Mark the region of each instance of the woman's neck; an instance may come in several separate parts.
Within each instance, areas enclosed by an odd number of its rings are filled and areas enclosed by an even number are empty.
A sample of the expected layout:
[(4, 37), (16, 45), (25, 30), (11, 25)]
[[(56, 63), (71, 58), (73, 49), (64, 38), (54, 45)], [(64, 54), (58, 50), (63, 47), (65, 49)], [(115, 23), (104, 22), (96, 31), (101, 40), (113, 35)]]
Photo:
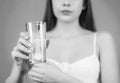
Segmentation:
[(81, 26), (80, 26), (78, 21), (70, 22), (66, 23), (66, 22), (57, 21), (57, 24), (54, 31), (55, 33), (53, 34), (62, 38), (71, 37), (79, 34), (83, 32), (83, 30)]

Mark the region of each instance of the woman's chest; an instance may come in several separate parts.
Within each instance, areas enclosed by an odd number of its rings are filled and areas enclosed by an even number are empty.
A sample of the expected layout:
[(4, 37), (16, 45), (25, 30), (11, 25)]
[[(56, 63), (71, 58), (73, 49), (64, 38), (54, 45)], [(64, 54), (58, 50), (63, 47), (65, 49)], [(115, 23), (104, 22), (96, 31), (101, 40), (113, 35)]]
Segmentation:
[(50, 40), (50, 43), (47, 50), (47, 57), (61, 62), (66, 61), (73, 62), (77, 60), (81, 59), (88, 56), (93, 53), (93, 46), (92, 41), (83, 40), (77, 39), (73, 39), (75, 40)]

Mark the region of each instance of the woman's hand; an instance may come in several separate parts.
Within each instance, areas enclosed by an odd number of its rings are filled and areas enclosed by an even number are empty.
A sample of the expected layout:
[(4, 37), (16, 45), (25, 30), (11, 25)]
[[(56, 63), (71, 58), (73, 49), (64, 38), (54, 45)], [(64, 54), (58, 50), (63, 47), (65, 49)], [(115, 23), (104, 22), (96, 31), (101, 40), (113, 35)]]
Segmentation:
[(18, 41), (16, 46), (14, 48), (11, 54), (14, 62), (12, 70), (9, 77), (6, 79), (5, 83), (22, 83), (22, 82), (24, 78), (24, 77), (29, 70), (30, 70), (31, 66), (29, 63), (29, 54), (32, 52), (31, 47), (32, 49), (32, 44), (28, 41), (29, 39), (28, 34), (24, 32), (23, 31), (20, 35), (20, 37)]
[(46, 62), (48, 63), (35, 63), (31, 70), (32, 71), (29, 71), (28, 75), (29, 73), (29, 78), (35, 81), (41, 82), (45, 83), (43, 82), (48, 83), (60, 83), (63, 79), (62, 78), (64, 77), (64, 73), (54, 64), (50, 62)]
[(13, 59), (14, 63), (21, 72), (21, 70), (25, 72), (23, 73), (26, 73), (30, 67), (29, 60), (29, 55), (32, 51), (31, 47), (32, 49), (32, 44), (28, 41), (29, 39), (27, 32), (25, 33), (26, 32), (22, 32), (20, 35), (20, 37), (18, 41), (16, 46), (14, 48), (11, 54)]

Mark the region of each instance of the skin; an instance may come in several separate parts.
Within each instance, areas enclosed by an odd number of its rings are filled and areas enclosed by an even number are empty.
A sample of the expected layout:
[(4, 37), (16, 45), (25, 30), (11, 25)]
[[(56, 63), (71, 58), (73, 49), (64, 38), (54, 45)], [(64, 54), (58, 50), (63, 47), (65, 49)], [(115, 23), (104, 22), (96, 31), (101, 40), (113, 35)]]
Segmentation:
[[(88, 39), (93, 37), (93, 32), (92, 32), (82, 29), (78, 22), (78, 18), (83, 8), (82, 3), (83, 5), (83, 0), (52, 0), (54, 13), (57, 18), (57, 24), (54, 30), (53, 31), (48, 33), (48, 36), (52, 36), (54, 38), (50, 41), (50, 45), (48, 48), (48, 57), (60, 62), (62, 61), (71, 61), (72, 64), (72, 62), (77, 61), (77, 58), (82, 59), (86, 57), (90, 54), (92, 46), (88, 49), (88, 51), (87, 53), (85, 48), (85, 50), (79, 47), (88, 47), (88, 43), (90, 46), (92, 41), (92, 40), (87, 41), (89, 42), (83, 43)], [(20, 50), (25, 52), (28, 54), (32, 52), (32, 44), (27, 40), (29, 40), (28, 35), (26, 32), (22, 32), (20, 35), (20, 37), (17, 44), (14, 48), (11, 55), (12, 55), (14, 62), (13, 68), (11, 73), (9, 77), (6, 79), (6, 83), (22, 83), (24, 79), (24, 76), (28, 73), (29, 78), (36, 82), (51, 83), (84, 83), (80, 80), (77, 80), (76, 78), (69, 76), (61, 71), (55, 64), (49, 61), (46, 63), (36, 63), (31, 67), (33, 68), (29, 69), (25, 70), (25, 69), (23, 66), (22, 68), (23, 60), (28, 59), (28, 56), (24, 54), (21, 53)], [(102, 83), (119, 83), (119, 69), (116, 51), (114, 40), (111, 34), (107, 32), (99, 32), (101, 33), (97, 33), (97, 55), (100, 55), (101, 74), (102, 78), (101, 76)], [(71, 49), (69, 46), (71, 46), (71, 43), (69, 42), (75, 42), (81, 39), (81, 44), (77, 45), (78, 50), (82, 50), (82, 53), (80, 52), (77, 54), (81, 56), (76, 56), (72, 53), (76, 51), (75, 50), (74, 48), (72, 52)], [(68, 9), (74, 11), (69, 15), (63, 15), (60, 11), (64, 9)], [(60, 50), (63, 49), (63, 45), (65, 48), (65, 44), (67, 49), (68, 48), (66, 55), (60, 55), (59, 56), (60, 52), (56, 50)], [(63, 4), (70, 4), (70, 6), (63, 6)], [(17, 59), (14, 57), (19, 57), (19, 60), (15, 60)], [(25, 72), (23, 73), (20, 72), (24, 70)], [(64, 52), (66, 52), (66, 50), (61, 51)], [(54, 45), (54, 50), (52, 45)], [(70, 60), (74, 59), (74, 61), (72, 61)], [(75, 45), (73, 44), (72, 44), (73, 46)], [(22, 79), (21, 80), (21, 81), (18, 80)], [(62, 47), (57, 47), (60, 46)], [(74, 55), (69, 55), (72, 54)]]
[[(77, 19), (78, 19), (79, 16), (83, 7), (82, 8), (83, 0), (58, 0), (60, 1), (56, 0), (52, 0), (54, 14), (57, 18), (57, 20), (58, 18), (60, 22), (67, 23), (75, 21)], [(69, 10), (73, 12), (69, 15), (64, 15), (60, 12), (63, 10)], [(67, 6), (68, 3), (69, 4), (71, 5), (69, 6)], [(66, 6), (63, 6), (65, 3)]]

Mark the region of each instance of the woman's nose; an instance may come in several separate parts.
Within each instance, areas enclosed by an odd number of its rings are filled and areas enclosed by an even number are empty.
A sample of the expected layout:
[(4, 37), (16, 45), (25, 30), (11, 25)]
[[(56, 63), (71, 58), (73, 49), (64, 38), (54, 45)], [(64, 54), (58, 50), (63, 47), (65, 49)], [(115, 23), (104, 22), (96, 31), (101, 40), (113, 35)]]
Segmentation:
[(70, 5), (70, 4), (69, 0), (65, 0), (63, 4), (63, 6), (69, 7)]

